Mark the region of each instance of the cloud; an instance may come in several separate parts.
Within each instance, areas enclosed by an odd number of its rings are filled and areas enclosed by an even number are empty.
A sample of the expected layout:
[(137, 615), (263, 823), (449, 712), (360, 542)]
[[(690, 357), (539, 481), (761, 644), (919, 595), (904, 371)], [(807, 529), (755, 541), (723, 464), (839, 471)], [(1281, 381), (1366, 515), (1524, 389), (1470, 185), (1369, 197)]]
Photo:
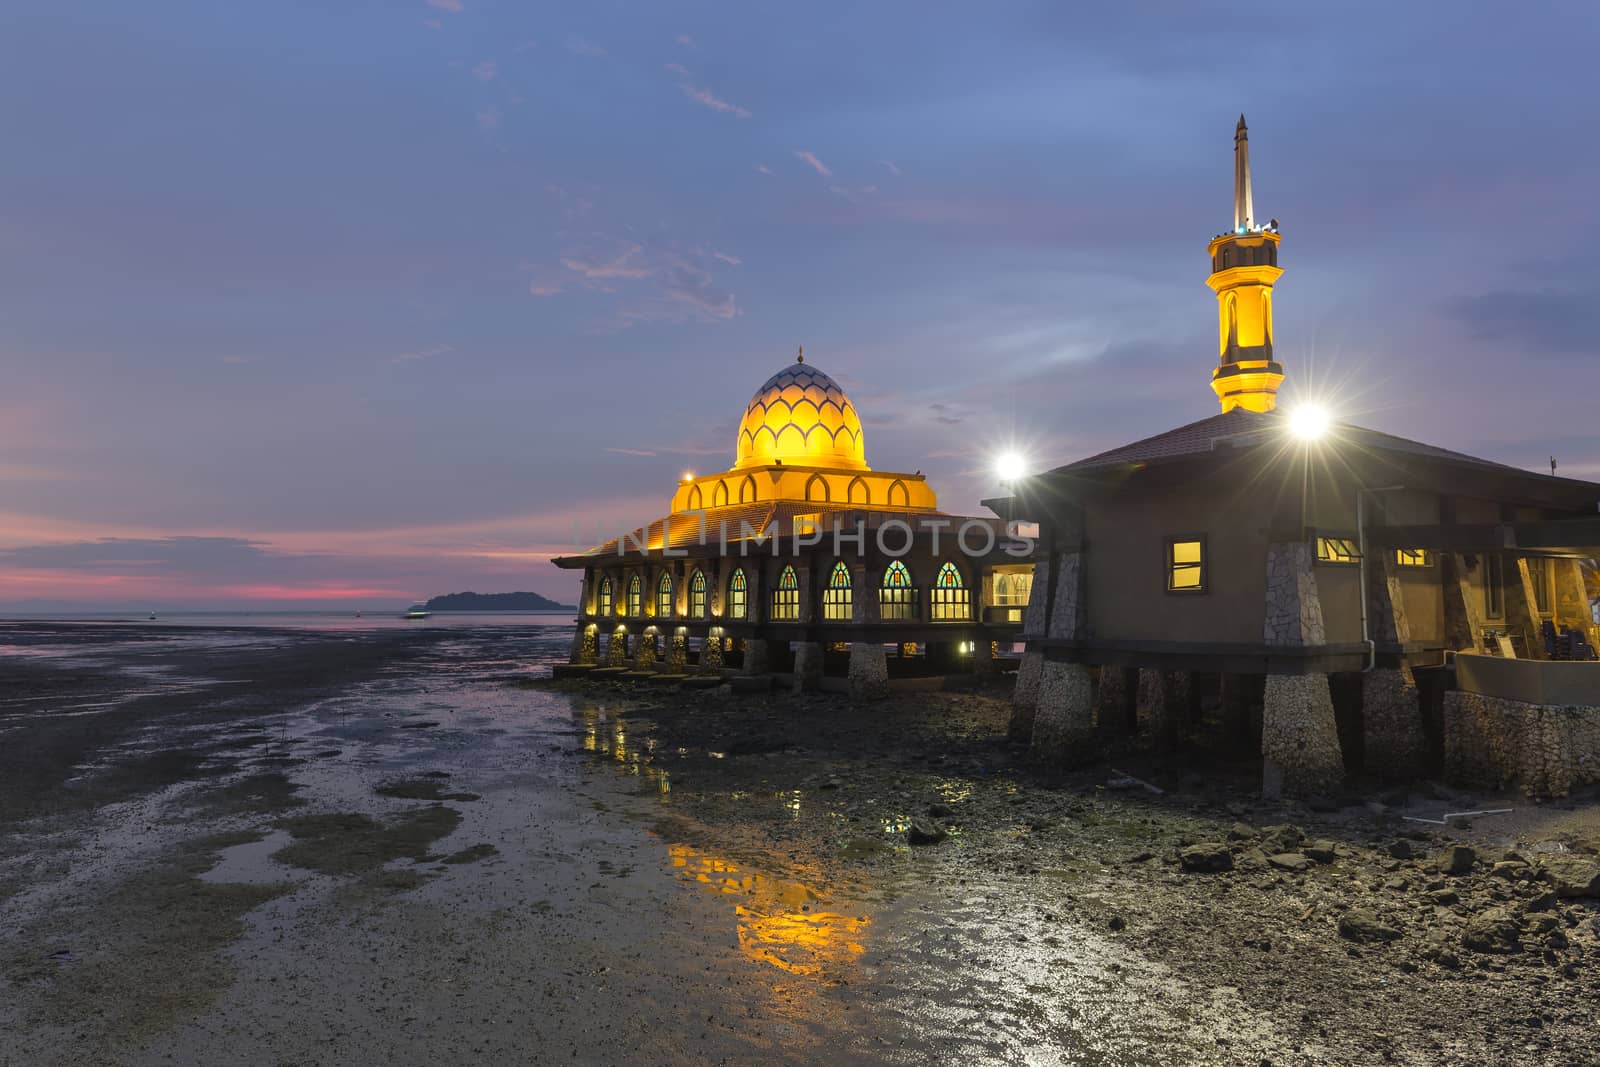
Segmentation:
[(608, 53), (604, 48), (592, 43), (577, 35), (572, 35), (565, 40), (564, 46), (569, 53), (578, 56), (593, 58), (605, 57)]
[(482, 82), (494, 81), (498, 76), (498, 65), (493, 59), (485, 59), (472, 68), (472, 75)]
[(478, 127), (484, 132), (492, 132), (499, 129), (502, 121), (502, 113), (496, 108), (491, 107), (479, 111), (476, 116)]
[(653, 457), (658, 454), (655, 450), (635, 449), (616, 447), (608, 447), (603, 450), (610, 453), (641, 457)]
[[(610, 258), (584, 258), (569, 256), (561, 258), (562, 265), (589, 283), (602, 283), (615, 279), (644, 279), (655, 273), (657, 269), (643, 262), (644, 247), (638, 243), (627, 242)], [(606, 286), (600, 285), (605, 291), (610, 291)]]
[(807, 150), (795, 150), (792, 155), (813, 168), (817, 173), (826, 178), (831, 178), (834, 172), (813, 153)]
[(441, 31), (443, 28), (443, 22), (437, 19), (430, 18), (423, 20), (423, 26), (428, 29), (434, 31)]
[(753, 169), (758, 173), (770, 176), (774, 174), (770, 167), (760, 163), (753, 165)]
[(690, 35), (685, 33), (677, 35), (675, 41), (678, 45), (691, 48), (697, 47), (694, 38)]
[(427, 6), (452, 14), (460, 14), (464, 9), (464, 5), (461, 0), (426, 0)]
[(1447, 313), (1465, 326), (1476, 338), (1508, 343), (1518, 355), (1593, 353), (1600, 349), (1600, 292), (1564, 291), (1546, 288), (1535, 290), (1500, 290), (1458, 300), (1447, 306)]
[(666, 69), (679, 79), (679, 88), (688, 98), (712, 110), (744, 119), (752, 118), (752, 114), (748, 109), (725, 100), (719, 97), (709, 89), (693, 84), (690, 80), (690, 72), (680, 64), (673, 63), (666, 65)]
[(712, 260), (738, 265), (738, 258), (697, 247), (686, 251), (671, 246), (647, 245), (636, 241), (597, 237), (594, 247), (572, 251), (559, 258), (565, 275), (553, 276), (547, 269), (537, 268), (529, 292), (541, 296), (555, 295), (569, 281), (596, 292), (616, 294), (632, 283), (655, 283), (655, 296), (619, 310), (606, 329), (625, 329), (638, 322), (681, 321), (727, 321), (739, 313), (734, 293), (717, 285), (707, 263)]
[(903, 172), (893, 161), (885, 159), (878, 162), (894, 176), (900, 176)]
[(715, 258), (731, 265), (737, 266), (742, 264), (742, 259), (738, 257), (718, 251), (713, 251), (711, 255)]
[(427, 349), (404, 352), (392, 358), (390, 362), (397, 363), (416, 362), (431, 359), (438, 356), (448, 354), (454, 351), (453, 347), (448, 345), (438, 345)]
[(935, 421), (949, 425), (959, 424), (964, 420), (964, 416), (949, 405), (941, 402), (937, 402), (927, 405), (934, 414)]
[(669, 299), (688, 306), (698, 315), (711, 320), (729, 320), (739, 314), (734, 297), (730, 291), (714, 286), (710, 273), (685, 260), (677, 260), (668, 267), (663, 289)]

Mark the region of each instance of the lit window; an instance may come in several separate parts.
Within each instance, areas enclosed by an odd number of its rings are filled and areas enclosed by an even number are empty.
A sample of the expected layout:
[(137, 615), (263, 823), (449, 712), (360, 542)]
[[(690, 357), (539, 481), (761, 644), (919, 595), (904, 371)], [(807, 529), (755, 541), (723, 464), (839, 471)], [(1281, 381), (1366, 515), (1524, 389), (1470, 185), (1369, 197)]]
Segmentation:
[(887, 568), (879, 591), (880, 607), (880, 618), (884, 620), (899, 621), (911, 620), (917, 617), (918, 591), (912, 587), (909, 571), (901, 561), (893, 561)]
[(823, 596), (823, 618), (828, 621), (850, 621), (853, 616), (853, 605), (850, 570), (844, 562), (838, 561), (832, 569)]
[(1167, 568), (1167, 590), (1175, 592), (1205, 592), (1206, 578), (1204, 558), (1204, 542), (1200, 540), (1170, 540), (1167, 544), (1166, 562)]
[(998, 606), (1025, 606), (1028, 602), (1031, 594), (1032, 572), (1018, 573), (999, 572), (994, 576), (994, 604)]
[(1361, 557), (1356, 541), (1349, 538), (1331, 538), (1318, 536), (1316, 540), (1316, 557), (1319, 562), (1346, 564), (1357, 564)]
[(794, 621), (799, 619), (799, 592), (797, 575), (793, 566), (785, 566), (780, 574), (777, 584), (772, 593), (772, 619), (779, 621)]
[(727, 617), (731, 619), (745, 619), (747, 615), (747, 580), (745, 571), (741, 568), (735, 570), (729, 580), (728, 590)]
[(642, 583), (638, 574), (634, 574), (630, 578), (627, 588), (627, 597), (626, 601), (627, 615), (631, 617), (639, 617), (643, 615), (642, 602)]
[(1503, 559), (1499, 554), (1490, 554), (1485, 556), (1484, 587), (1485, 615), (1490, 618), (1500, 619), (1504, 617), (1505, 609), (1505, 597)]
[(596, 614), (600, 616), (608, 616), (612, 614), (613, 602), (613, 586), (611, 577), (607, 576), (602, 578), (597, 595), (597, 607)]
[(657, 608), (656, 613), (657, 617), (666, 618), (672, 616), (673, 598), (673, 585), (670, 573), (663, 573), (658, 583), (657, 594)]
[(703, 571), (697, 569), (691, 578), (689, 595), (690, 605), (690, 617), (697, 619), (704, 619), (707, 615), (707, 583)]
[(1396, 561), (1398, 565), (1408, 567), (1427, 567), (1432, 566), (1433, 561), (1428, 549), (1405, 549), (1396, 549)]
[(938, 571), (932, 593), (932, 621), (964, 621), (970, 619), (970, 591), (965, 587), (960, 573), (953, 563), (945, 562)]

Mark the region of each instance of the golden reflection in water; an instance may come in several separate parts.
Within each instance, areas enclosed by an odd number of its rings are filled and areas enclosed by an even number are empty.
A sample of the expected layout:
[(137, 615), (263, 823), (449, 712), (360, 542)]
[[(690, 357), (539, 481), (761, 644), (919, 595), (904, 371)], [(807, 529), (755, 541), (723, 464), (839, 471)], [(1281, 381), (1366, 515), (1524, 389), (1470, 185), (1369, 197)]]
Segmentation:
[(865, 916), (855, 917), (827, 909), (824, 899), (807, 885), (746, 870), (731, 862), (682, 844), (673, 844), (668, 849), (675, 872), (709, 891), (737, 898), (734, 905), (739, 949), (747, 958), (796, 976), (834, 978), (842, 968), (850, 967), (865, 950), (863, 942), (871, 918)]
[(583, 708), (579, 713), (583, 723), (583, 748), (589, 752), (610, 756), (628, 774), (641, 777), (656, 784), (664, 798), (671, 791), (668, 772), (654, 765), (653, 756), (655, 745), (654, 739), (647, 739), (642, 752), (630, 745), (628, 734), (623, 720), (608, 715), (604, 710), (590, 706)]

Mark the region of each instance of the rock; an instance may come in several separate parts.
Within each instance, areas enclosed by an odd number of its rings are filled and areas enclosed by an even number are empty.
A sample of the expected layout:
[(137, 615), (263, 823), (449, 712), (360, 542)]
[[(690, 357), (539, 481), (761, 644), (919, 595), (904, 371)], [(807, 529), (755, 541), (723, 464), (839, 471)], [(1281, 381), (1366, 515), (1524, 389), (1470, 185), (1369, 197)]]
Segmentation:
[(1502, 860), (1494, 863), (1489, 873), (1493, 877), (1502, 878), (1508, 880), (1517, 880), (1523, 878), (1529, 870), (1528, 864), (1521, 860)]
[(1553, 910), (1557, 903), (1557, 895), (1553, 892), (1545, 892), (1529, 900), (1524, 906), (1525, 911), (1531, 913), (1538, 913)]
[(1348, 940), (1363, 943), (1385, 942), (1399, 939), (1402, 935), (1398, 929), (1383, 922), (1374, 912), (1363, 909), (1352, 909), (1341, 916), (1338, 925), (1340, 935)]
[(1266, 828), (1262, 833), (1262, 845), (1269, 853), (1294, 851), (1305, 841), (1304, 832), (1297, 826), (1290, 824), (1282, 824)]
[(1469, 873), (1476, 861), (1476, 853), (1472, 847), (1463, 845), (1454, 845), (1446, 848), (1440, 858), (1440, 868), (1444, 873), (1457, 876)]
[(1542, 859), (1542, 878), (1550, 883), (1558, 897), (1568, 899), (1587, 897), (1600, 897), (1600, 858), (1575, 854), (1551, 854)]
[(1251, 839), (1254, 835), (1254, 830), (1248, 825), (1242, 822), (1235, 822), (1230, 828), (1227, 833), (1227, 839), (1231, 841), (1241, 841)]
[(1410, 842), (1402, 839), (1395, 841), (1389, 845), (1387, 852), (1390, 857), (1400, 860), (1408, 860), (1413, 858), (1413, 851)]
[(1193, 873), (1211, 873), (1231, 870), (1233, 866), (1233, 856), (1226, 846), (1220, 843), (1212, 842), (1192, 845), (1182, 850), (1179, 855), (1180, 862), (1184, 870)]
[(1312, 861), (1305, 855), (1300, 853), (1281, 853), (1268, 856), (1268, 863), (1272, 866), (1282, 870), (1297, 872), (1304, 871), (1312, 865)]
[(1122, 931), (1126, 926), (1126, 923), (1122, 916), (1113, 914), (1108, 921), (1108, 928), (1114, 932)]
[(928, 819), (919, 818), (913, 820), (907, 833), (909, 843), (914, 846), (935, 845), (946, 839), (947, 833), (943, 827)]
[(1330, 864), (1334, 862), (1336, 855), (1336, 847), (1332, 841), (1324, 839), (1313, 842), (1301, 849), (1304, 855), (1315, 862), (1321, 864)]
[(1438, 905), (1447, 906), (1459, 903), (1459, 894), (1453, 889), (1446, 889), (1433, 890), (1427, 894), (1430, 901)]
[(1496, 908), (1485, 912), (1469, 921), (1462, 938), (1463, 946), (1476, 952), (1499, 954), (1518, 952), (1520, 945), (1520, 927), (1516, 919), (1505, 910)]
[(947, 804), (936, 802), (929, 805), (927, 811), (928, 815), (935, 818), (950, 818), (954, 813), (953, 809)]

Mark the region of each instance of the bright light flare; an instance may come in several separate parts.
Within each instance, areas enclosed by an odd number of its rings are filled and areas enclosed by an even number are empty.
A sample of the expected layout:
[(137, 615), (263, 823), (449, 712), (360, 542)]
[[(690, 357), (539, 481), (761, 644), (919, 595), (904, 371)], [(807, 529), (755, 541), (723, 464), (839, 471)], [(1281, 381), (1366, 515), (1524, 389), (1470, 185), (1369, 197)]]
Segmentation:
[(1026, 473), (1026, 464), (1024, 458), (1016, 452), (1008, 452), (999, 456), (995, 462), (995, 472), (1001, 481), (1008, 482), (1013, 482), (1023, 477)]
[(692, 471), (684, 471), (682, 477), (682, 479), (685, 483), (693, 481), (694, 475)]
[(1297, 407), (1290, 412), (1288, 422), (1290, 431), (1297, 437), (1306, 441), (1315, 441), (1325, 436), (1331, 427), (1331, 419), (1325, 408), (1312, 404), (1305, 404)]

